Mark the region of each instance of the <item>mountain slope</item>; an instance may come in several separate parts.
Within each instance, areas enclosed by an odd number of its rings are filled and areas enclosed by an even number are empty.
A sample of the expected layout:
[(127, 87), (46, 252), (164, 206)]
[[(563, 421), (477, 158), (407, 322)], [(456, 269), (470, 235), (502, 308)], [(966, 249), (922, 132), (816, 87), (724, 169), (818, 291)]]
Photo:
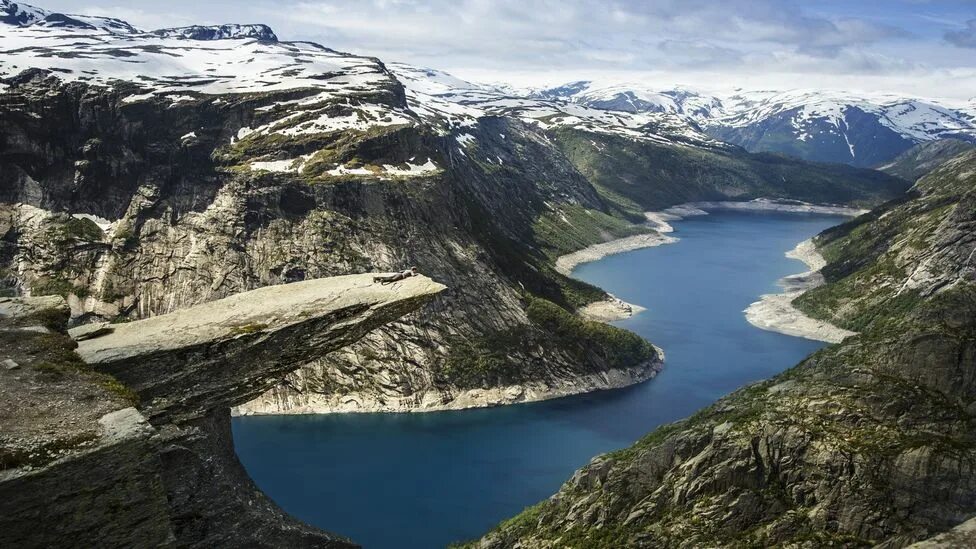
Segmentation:
[[(627, 110), (605, 110), (581, 104), (593, 100), (594, 95), (577, 95), (586, 83), (530, 94), (530, 98), (513, 97), (504, 90), (468, 83), (437, 71), (396, 64), (390, 68), (405, 85), (411, 108), (429, 120), (449, 120), (452, 125), (463, 126), (479, 116), (514, 116), (538, 126), (597, 189), (605, 201), (631, 220), (642, 220), (642, 212), (689, 201), (706, 200), (746, 200), (761, 197), (835, 203), (873, 205), (904, 190), (908, 185), (891, 177), (865, 170), (802, 162), (775, 155), (757, 155), (709, 138), (687, 117), (684, 109), (693, 103), (690, 92), (677, 96), (629, 98), (634, 107)], [(637, 108), (650, 104), (653, 98), (661, 108), (650, 110)]]
[(976, 513), (976, 448), (974, 406), (976, 399), (976, 231), (976, 153), (967, 153), (950, 161), (920, 181), (910, 195), (823, 234), (816, 240), (829, 262), (824, 272), (830, 283), (804, 295), (797, 302), (804, 310), (862, 333), (819, 352), (787, 372), (737, 392), (681, 422), (662, 427), (627, 449), (597, 457), (564, 485), (558, 494), (500, 526), (478, 543), (479, 547), (727, 546), (796, 544), (899, 547), (948, 529)]
[[(768, 196), (830, 202), (877, 203), (902, 188), (875, 172), (852, 171), (836, 182), (837, 170), (779, 159), (756, 159), (701, 132), (694, 123), (672, 113), (614, 112), (560, 101), (513, 96), (508, 90), (467, 83), (443, 73), (334, 51), (315, 44), (270, 40), (271, 30), (259, 25), (229, 27), (199, 34), (197, 27), (150, 33), (104, 26), (60, 28), (19, 24), (0, 26), (0, 43), (11, 55), (0, 58), (0, 72), (7, 76), (0, 95), (0, 156), (5, 240), (3, 277), (10, 291), (69, 295), (75, 321), (135, 319), (160, 314), (261, 286), (323, 276), (415, 266), (451, 287), (433, 310), (392, 325), (336, 355), (309, 365), (240, 412), (299, 412), (440, 409), (532, 400), (637, 382), (653, 376), (659, 366), (654, 350), (624, 332), (576, 322), (568, 313), (606, 294), (554, 272), (553, 258), (608, 239), (650, 232), (640, 210), (690, 200)], [(628, 163), (582, 161), (574, 142), (597, 148), (605, 141), (634, 157)], [(611, 183), (622, 174), (635, 174), (635, 191), (625, 193)], [(586, 333), (584, 340), (560, 337), (559, 333)]]
[[(135, 319), (161, 314), (261, 286), (353, 272), (386, 271), (413, 264), (452, 288), (431, 310), (396, 323), (331, 357), (311, 364), (246, 409), (259, 412), (434, 409), (536, 399), (636, 382), (653, 376), (659, 366), (656, 351), (637, 337), (618, 329), (578, 321), (568, 312), (606, 294), (554, 272), (547, 249), (574, 249), (607, 239), (651, 230), (612, 215), (595, 190), (535, 128), (514, 117), (469, 117), (462, 131), (425, 121), (410, 108), (400, 82), (378, 61), (303, 43), (272, 42), (235, 37), (201, 41), (178, 34), (167, 38), (148, 33), (122, 36), (104, 29), (50, 30), (33, 26), (4, 28), (0, 43), (25, 44), (18, 56), (0, 58), (0, 67), (10, 75), (0, 96), (0, 186), (3, 280), (8, 293), (64, 294), (72, 304), (74, 321)], [(46, 47), (64, 54), (36, 58), (51, 70), (20, 70)], [(540, 218), (561, 237), (558, 245), (537, 231)], [(571, 341), (558, 334), (582, 335)]]
[(933, 170), (946, 161), (976, 147), (974, 143), (952, 139), (942, 139), (922, 143), (904, 152), (889, 163), (877, 168), (882, 171), (909, 181), (915, 181)]
[(635, 141), (612, 135), (598, 134), (573, 128), (560, 128), (550, 132), (557, 144), (570, 160), (600, 191), (605, 200), (627, 214), (636, 215), (643, 211), (660, 209), (682, 202), (706, 200), (748, 200), (756, 198), (790, 199), (818, 203), (841, 203), (870, 206), (905, 190), (909, 184), (886, 174), (844, 166), (804, 162), (774, 154), (752, 154), (740, 149), (662, 146), (656, 143)]

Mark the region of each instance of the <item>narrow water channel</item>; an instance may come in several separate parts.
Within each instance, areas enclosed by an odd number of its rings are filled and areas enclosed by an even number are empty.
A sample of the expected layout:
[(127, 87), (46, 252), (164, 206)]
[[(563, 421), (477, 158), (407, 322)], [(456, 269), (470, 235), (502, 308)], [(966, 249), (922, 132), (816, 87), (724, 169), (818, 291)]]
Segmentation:
[(252, 416), (233, 419), (234, 437), (239, 457), (258, 485), (288, 512), (309, 523), (348, 536), (369, 549), (428, 549), (479, 536), (496, 523), (551, 495), (579, 467), (597, 454), (624, 447), (660, 425), (685, 417), (737, 388), (789, 368), (820, 347), (820, 343), (759, 330), (747, 323), (742, 311), (761, 294), (777, 291), (777, 279), (804, 270), (804, 265), (783, 255), (797, 243), (843, 220), (837, 217), (805, 214), (718, 212), (674, 223), (679, 243), (616, 255), (579, 267), (573, 274), (649, 310), (620, 324), (664, 348), (667, 358), (664, 372), (649, 382), (626, 389), (492, 409), (421, 414), (360, 414), (305, 416)]

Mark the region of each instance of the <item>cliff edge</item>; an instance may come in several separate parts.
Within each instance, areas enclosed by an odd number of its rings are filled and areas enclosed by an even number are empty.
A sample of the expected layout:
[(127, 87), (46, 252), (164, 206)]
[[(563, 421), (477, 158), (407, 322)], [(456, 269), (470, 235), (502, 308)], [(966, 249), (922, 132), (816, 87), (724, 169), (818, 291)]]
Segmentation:
[(0, 380), (0, 500), (4, 501), (4, 513), (0, 514), (0, 546), (158, 546), (350, 547), (352, 542), (311, 527), (287, 516), (254, 485), (235, 456), (230, 433), (229, 408), (247, 401), (311, 359), (354, 343), (369, 331), (417, 310), (446, 287), (421, 276), (388, 285), (373, 284), (369, 274), (327, 278), (262, 288), (168, 314), (129, 323), (106, 325), (73, 333), (81, 342), (77, 343), (67, 334), (68, 306), (60, 297), (0, 299)]

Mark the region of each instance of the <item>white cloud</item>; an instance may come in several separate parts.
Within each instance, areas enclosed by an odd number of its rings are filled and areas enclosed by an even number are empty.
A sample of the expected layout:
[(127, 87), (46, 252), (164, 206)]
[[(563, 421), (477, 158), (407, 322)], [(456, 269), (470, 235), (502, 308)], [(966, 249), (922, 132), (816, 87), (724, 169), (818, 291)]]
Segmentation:
[(465, 73), (498, 75), (500, 80), (534, 77), (539, 83), (561, 74), (592, 75), (611, 71), (664, 75), (675, 81), (693, 81), (708, 75), (723, 82), (764, 82), (771, 88), (774, 82), (813, 82), (824, 80), (857, 84), (865, 88), (898, 83), (899, 89), (930, 87), (930, 95), (962, 97), (974, 93), (967, 79), (956, 82), (946, 76), (976, 70), (976, 61), (964, 47), (976, 46), (976, 21), (961, 27), (958, 6), (950, 10), (944, 0), (915, 4), (910, 0), (893, 0), (869, 4), (836, 2), (811, 3), (800, 0), (261, 0), (238, 2), (231, 0), (172, 0), (165, 5), (149, 0), (129, 0), (119, 7), (114, 0), (87, 8), (76, 7), (73, 0), (51, 0), (48, 8), (117, 16), (145, 28), (205, 23), (269, 23), (283, 40), (313, 40), (332, 48)]

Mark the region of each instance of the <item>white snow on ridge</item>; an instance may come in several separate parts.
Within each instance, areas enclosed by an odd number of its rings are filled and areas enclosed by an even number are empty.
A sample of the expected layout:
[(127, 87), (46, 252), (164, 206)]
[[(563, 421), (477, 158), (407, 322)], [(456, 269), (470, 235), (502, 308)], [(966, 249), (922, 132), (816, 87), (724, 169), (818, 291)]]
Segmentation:
[(819, 121), (823, 121), (837, 128), (839, 133), (846, 131), (848, 112), (854, 108), (875, 116), (881, 124), (908, 139), (919, 142), (959, 133), (976, 136), (976, 125), (960, 113), (935, 102), (889, 94), (855, 95), (851, 93), (828, 90), (796, 90), (785, 92), (748, 92), (736, 94), (722, 101), (724, 114), (711, 120), (701, 120), (702, 124), (731, 127), (744, 127), (790, 111), (796, 111), (791, 122), (801, 137), (806, 128)]
[(326, 174), (334, 176), (351, 175), (371, 175), (379, 177), (381, 179), (389, 179), (389, 176), (410, 177), (414, 177), (426, 175), (443, 171), (429, 158), (424, 164), (416, 165), (409, 162), (405, 163), (406, 168), (401, 168), (397, 166), (386, 164), (381, 167), (371, 166), (365, 167), (351, 168), (341, 165), (327, 171)]
[[(479, 118), (490, 116), (512, 116), (543, 128), (567, 126), (595, 132), (612, 134), (638, 140), (645, 140), (669, 144), (690, 144), (700, 146), (721, 147), (725, 145), (709, 137), (690, 125), (687, 120), (668, 112), (628, 112), (604, 110), (565, 100), (512, 95), (511, 90), (498, 86), (490, 86), (470, 83), (440, 71), (415, 67), (400, 63), (392, 63), (387, 65), (405, 86), (410, 108), (424, 119), (435, 124), (442, 120), (449, 129), (469, 127), (475, 124)], [(456, 137), (462, 147), (468, 143), (464, 133)]]
[(230, 39), (206, 41), (158, 36), (148, 33), (118, 34), (99, 29), (69, 28), (53, 28), (41, 26), (19, 27), (0, 23), (0, 78), (11, 77), (28, 68), (51, 69), (60, 79), (106, 85), (118, 80), (138, 83), (156, 95), (180, 92), (192, 92), (209, 95), (217, 94), (266, 92), (308, 87), (321, 88), (336, 97), (393, 85), (392, 77), (374, 60), (336, 52), (311, 43), (275, 43), (250, 39)]
[(910, 140), (917, 142), (960, 134), (976, 137), (976, 107), (951, 107), (932, 100), (881, 93), (865, 94), (823, 89), (733, 91), (716, 93), (709, 93), (686, 88), (659, 89), (646, 84), (618, 83), (574, 82), (560, 87), (531, 91), (534, 97), (561, 97), (572, 103), (622, 112), (657, 112), (677, 115), (705, 127), (747, 127), (777, 116), (788, 114), (798, 140), (807, 140), (824, 122), (835, 133), (843, 135), (848, 131), (848, 116), (855, 108), (875, 117), (879, 123)]

